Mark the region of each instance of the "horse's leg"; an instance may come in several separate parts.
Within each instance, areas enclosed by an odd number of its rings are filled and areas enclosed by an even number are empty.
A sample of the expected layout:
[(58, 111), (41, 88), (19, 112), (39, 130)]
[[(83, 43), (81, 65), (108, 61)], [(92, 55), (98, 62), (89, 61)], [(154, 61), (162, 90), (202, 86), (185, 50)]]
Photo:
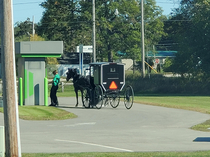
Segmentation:
[(75, 105), (77, 108), (78, 104), (78, 89), (75, 89), (76, 97), (76, 105)]
[(81, 88), (80, 92), (81, 90), (82, 102), (83, 107), (84, 106), (83, 101), (84, 100), (83, 97), (83, 90)]

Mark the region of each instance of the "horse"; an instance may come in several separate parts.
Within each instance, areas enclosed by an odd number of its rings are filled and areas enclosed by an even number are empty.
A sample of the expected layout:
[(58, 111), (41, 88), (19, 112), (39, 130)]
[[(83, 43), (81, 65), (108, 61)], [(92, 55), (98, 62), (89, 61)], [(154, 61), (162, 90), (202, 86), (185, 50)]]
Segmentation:
[(94, 84), (93, 81), (90, 81), (90, 77), (86, 77), (81, 75), (77, 73), (77, 69), (74, 69), (68, 68), (68, 72), (65, 74), (67, 74), (66, 81), (69, 81), (72, 77), (73, 79), (73, 83), (74, 89), (76, 96), (76, 105), (75, 105), (77, 108), (78, 104), (78, 93), (79, 89), (81, 92), (82, 97), (83, 95), (83, 90), (86, 88), (94, 88)]

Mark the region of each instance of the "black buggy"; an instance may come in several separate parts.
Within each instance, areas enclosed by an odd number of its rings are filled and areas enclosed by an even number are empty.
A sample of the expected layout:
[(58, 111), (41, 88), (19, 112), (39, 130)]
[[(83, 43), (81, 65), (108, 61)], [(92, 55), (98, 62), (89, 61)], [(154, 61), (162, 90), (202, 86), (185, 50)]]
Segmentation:
[(85, 108), (89, 108), (90, 106), (94, 106), (99, 109), (104, 105), (110, 104), (113, 108), (115, 108), (119, 105), (120, 101), (120, 98), (124, 98), (124, 103), (126, 108), (129, 109), (132, 107), (133, 103), (134, 95), (133, 88), (129, 85), (128, 84), (124, 90), (123, 89), (125, 85), (125, 75), (124, 64), (118, 63), (100, 62), (96, 62), (94, 63), (90, 63), (89, 73), (90, 81), (92, 80), (92, 84), (94, 84), (94, 88), (85, 87), (82, 94), (82, 99), (83, 105)]

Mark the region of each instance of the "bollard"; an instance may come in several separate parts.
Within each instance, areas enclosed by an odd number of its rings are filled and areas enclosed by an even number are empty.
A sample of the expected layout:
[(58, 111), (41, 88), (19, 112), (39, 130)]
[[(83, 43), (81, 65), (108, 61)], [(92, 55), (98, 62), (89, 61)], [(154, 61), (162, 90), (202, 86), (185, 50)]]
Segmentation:
[(19, 100), (20, 106), (23, 106), (23, 93), (22, 82), (22, 78), (20, 76), (19, 81)]
[(44, 81), (44, 105), (47, 106), (48, 106), (48, 80), (45, 76)]
[(4, 126), (0, 126), (0, 157), (4, 157), (5, 151), (5, 141), (4, 138), (5, 140), (4, 135)]

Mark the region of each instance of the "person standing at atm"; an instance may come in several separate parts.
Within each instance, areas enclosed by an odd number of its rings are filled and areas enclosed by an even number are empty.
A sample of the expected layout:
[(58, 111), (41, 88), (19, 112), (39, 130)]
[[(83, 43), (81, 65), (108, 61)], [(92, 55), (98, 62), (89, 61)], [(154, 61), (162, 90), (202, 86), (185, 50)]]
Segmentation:
[(57, 93), (59, 82), (60, 84), (60, 77), (57, 70), (54, 70), (53, 73), (54, 76), (53, 80), (48, 83), (48, 84), (52, 83), (51, 91), (50, 92), (51, 104), (48, 106), (58, 106), (59, 105), (56, 93)]

